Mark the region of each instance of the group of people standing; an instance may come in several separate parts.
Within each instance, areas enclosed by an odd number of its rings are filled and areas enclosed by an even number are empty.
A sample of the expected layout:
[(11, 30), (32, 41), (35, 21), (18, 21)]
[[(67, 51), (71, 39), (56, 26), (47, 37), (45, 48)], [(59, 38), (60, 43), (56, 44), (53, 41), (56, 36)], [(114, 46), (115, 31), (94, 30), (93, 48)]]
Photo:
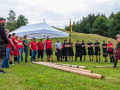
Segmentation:
[[(84, 62), (86, 59), (87, 52), (86, 50), (86, 46), (88, 49), (88, 53), (90, 61), (93, 61), (93, 57), (95, 54), (96, 58), (96, 62), (100, 61), (98, 62), (100, 62), (101, 49), (100, 48), (100, 41), (99, 43), (97, 38), (95, 43), (90, 42), (92, 41), (90, 40), (89, 39), (89, 43), (85, 44), (83, 39), (81, 44), (78, 39), (78, 41), (77, 41), (75, 45), (71, 42), (71, 40), (70, 38), (68, 43), (67, 40), (64, 40), (64, 43), (60, 43), (58, 38), (57, 40), (54, 46), (55, 46), (55, 51), (57, 58), (58, 62), (59, 60), (60, 62), (59, 57), (61, 57), (61, 62), (64, 58), (65, 56), (65, 61), (67, 61), (67, 57), (69, 57), (70, 62), (72, 57), (72, 62), (73, 60), (74, 53), (73, 49), (74, 45), (75, 47), (75, 52), (76, 50), (75, 57), (75, 61), (77, 61), (77, 57), (80, 57), (80, 61), (82, 61), (82, 57), (84, 57)], [(114, 56), (113, 51), (114, 53), (113, 44), (110, 40), (108, 40), (108, 44), (105, 43), (105, 40), (104, 40), (102, 45), (103, 51), (103, 57), (105, 58), (105, 62), (107, 62), (107, 57), (109, 54), (111, 63), (114, 63)], [(95, 46), (95, 50), (94, 48)]]
[[(4, 27), (5, 23), (5, 19), (4, 18), (0, 18), (0, 73), (4, 73), (5, 72), (1, 69), (4, 68), (9, 68), (9, 64), (12, 65), (14, 65), (13, 64), (12, 60), (14, 56), (14, 63), (20, 63), (20, 60), (23, 61), (23, 50), (25, 53), (25, 63), (27, 63), (27, 59), (29, 50), (30, 49), (31, 62), (36, 60), (36, 55), (38, 55), (37, 58), (38, 62), (40, 57), (42, 62), (43, 61), (44, 49), (44, 45), (45, 47), (45, 52), (47, 56), (47, 61), (50, 62), (50, 58), (54, 63), (52, 54), (53, 56), (52, 42), (49, 38), (49, 36), (48, 35), (46, 39), (43, 43), (41, 38), (39, 42), (36, 42), (36, 39), (34, 38), (31, 39), (31, 41), (30, 43), (27, 39), (27, 35), (23, 36), (24, 40), (20, 37), (15, 34), (16, 33), (10, 34), (9, 35), (9, 31), (7, 28), (5, 31)], [(75, 61), (77, 61), (77, 57), (80, 57), (80, 61), (82, 61), (82, 57), (84, 57), (84, 62), (86, 59), (86, 54), (87, 56), (86, 47), (88, 48), (88, 53), (90, 61), (93, 61), (93, 55), (96, 55), (96, 62), (100, 61), (101, 50), (100, 47), (100, 43), (96, 38), (96, 42), (94, 43), (91, 42), (91, 40), (89, 40), (89, 43), (85, 44), (83, 39), (81, 44), (78, 39), (75, 45), (70, 41), (72, 40), (70, 38), (68, 43), (67, 40), (64, 40), (64, 43), (61, 43), (57, 38), (55, 45), (54, 43), (55, 53), (56, 57), (57, 55), (57, 60), (60, 61), (60, 60), (63, 61), (63, 60), (68, 61), (68, 56), (70, 61), (72, 60), (73, 61), (74, 52), (73, 47), (75, 46), (75, 52), (76, 50), (75, 57)], [(103, 57), (105, 58), (105, 62), (107, 62), (107, 57), (109, 54), (111, 63), (115, 63), (114, 66), (115, 68), (117, 64), (117, 60), (120, 59), (120, 36), (118, 33), (115, 49), (114, 51), (113, 46), (113, 42), (112, 44), (110, 40), (108, 40), (108, 44), (104, 43), (106, 42), (104, 40), (102, 45), (103, 53)], [(114, 53), (115, 55), (115, 61), (114, 58)]]

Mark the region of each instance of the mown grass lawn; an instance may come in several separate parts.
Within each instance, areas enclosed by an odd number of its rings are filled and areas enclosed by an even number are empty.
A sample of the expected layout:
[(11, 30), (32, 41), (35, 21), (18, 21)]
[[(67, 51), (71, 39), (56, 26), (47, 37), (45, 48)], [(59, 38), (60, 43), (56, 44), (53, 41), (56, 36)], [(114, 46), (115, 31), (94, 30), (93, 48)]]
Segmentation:
[[(30, 61), (30, 57), (29, 55), (28, 62), (29, 63), (26, 63), (22, 62), (22, 63), (10, 66), (11, 67), (7, 69), (3, 69), (7, 72), (4, 74), (0, 74), (0, 90), (119, 90), (120, 88), (120, 67), (114, 68), (94, 68), (94, 66), (102, 66), (113, 65), (112, 63), (111, 65), (109, 58), (107, 63), (104, 62), (104, 59), (101, 54), (101, 62), (95, 62), (95, 58), (94, 57), (94, 62), (90, 62), (88, 58), (88, 55), (85, 62), (80, 62), (78, 57), (78, 61), (76, 62), (61, 62), (64, 63), (78, 65), (87, 66), (89, 70), (93, 71), (94, 73), (101, 74), (105, 76), (105, 79), (99, 80), (101, 79), (95, 79), (84, 76), (66, 72), (58, 70), (44, 66), (33, 64)], [(107, 40), (111, 38), (103, 37), (98, 35), (90, 34), (82, 34), (73, 32), (72, 35), (72, 40), (75, 44), (76, 40), (80, 40), (80, 42), (83, 38), (87, 44), (89, 38), (90, 40), (91, 38), (92, 42), (95, 42), (95, 39), (99, 39), (99, 40), (102, 45), (102, 41), (104, 40), (108, 41)], [(111, 39), (114, 44), (115, 46), (115, 40), (113, 39)], [(57, 62), (55, 55), (54, 56), (54, 61)], [(66, 38), (61, 38), (60, 41), (62, 41)], [(55, 39), (52, 39), (53, 43), (55, 43)], [(120, 64), (119, 62), (118, 64)]]

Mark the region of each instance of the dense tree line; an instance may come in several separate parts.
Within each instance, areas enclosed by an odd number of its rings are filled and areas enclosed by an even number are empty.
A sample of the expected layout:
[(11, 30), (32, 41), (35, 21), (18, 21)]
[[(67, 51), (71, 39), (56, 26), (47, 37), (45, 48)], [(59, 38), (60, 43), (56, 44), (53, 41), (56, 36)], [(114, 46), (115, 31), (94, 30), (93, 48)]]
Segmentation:
[(9, 17), (7, 17), (6, 22), (5, 28), (9, 29), (11, 31), (15, 30), (21, 27), (22, 26), (27, 25), (29, 23), (28, 20), (29, 19), (26, 19), (24, 15), (19, 15), (17, 18), (15, 12), (12, 10), (10, 10), (9, 15)]
[[(89, 14), (87, 17), (83, 17), (83, 19), (79, 21), (75, 22), (75, 20), (72, 25), (73, 31), (79, 32), (82, 33), (93, 33), (98, 34), (104, 36), (115, 38), (115, 35), (119, 33), (120, 33), (120, 12), (116, 13), (118, 14), (111, 13), (109, 17), (107, 17), (103, 14), (99, 15), (101, 14), (94, 15), (96, 14)], [(67, 30), (70, 30), (70, 26), (65, 26), (66, 31)]]

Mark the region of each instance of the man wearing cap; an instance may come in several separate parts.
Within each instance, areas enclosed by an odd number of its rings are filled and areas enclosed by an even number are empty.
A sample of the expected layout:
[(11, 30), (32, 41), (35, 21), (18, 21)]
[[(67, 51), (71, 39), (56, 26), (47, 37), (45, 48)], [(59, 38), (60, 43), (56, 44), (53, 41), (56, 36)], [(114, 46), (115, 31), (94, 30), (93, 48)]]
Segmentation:
[(38, 54), (38, 58), (37, 56), (38, 60), (37, 58), (38, 62), (40, 57), (41, 57), (41, 61), (43, 61), (43, 57), (44, 49), (44, 42), (43, 44), (42, 39), (40, 39), (40, 40), (37, 44)]
[(103, 56), (105, 59), (104, 63), (105, 62), (107, 62), (108, 51), (107, 50), (107, 43), (106, 45), (105, 41), (104, 39), (102, 46), (103, 50)]
[(82, 55), (84, 55), (84, 62), (87, 54), (86, 51), (86, 50), (85, 46), (86, 48), (86, 43), (85, 45), (84, 40), (82, 40)]
[(69, 48), (70, 46), (67, 42), (67, 40), (64, 40), (64, 44), (63, 44), (65, 52), (65, 60), (67, 63), (67, 58), (69, 55)]
[(0, 73), (5, 73), (2, 69), (2, 64), (3, 60), (6, 55), (7, 51), (7, 47), (6, 49), (7, 44), (9, 44), (9, 39), (8, 41), (6, 33), (4, 27), (4, 26), (6, 22), (6, 20), (5, 19), (1, 17), (0, 20)]
[(36, 58), (37, 50), (37, 46), (36, 39), (34, 37), (33, 40), (30, 44), (31, 54), (31, 63), (33, 60), (33, 58), (35, 62)]
[(49, 40), (49, 36), (47, 36), (47, 40), (45, 40), (46, 52), (48, 62), (50, 62), (50, 56), (53, 63), (53, 58), (52, 53), (53, 55), (52, 46), (52, 42), (53, 41)]
[(82, 61), (82, 44), (79, 43), (79, 39), (75, 45), (76, 49), (75, 61), (77, 61), (77, 57), (80, 57), (80, 61)]
[(95, 44), (94, 42), (95, 52), (96, 58), (96, 62), (98, 62), (98, 55), (99, 57), (99, 63), (100, 61), (100, 41), (99, 43), (97, 38)]
[(72, 62), (73, 60), (74, 53), (73, 50), (73, 46), (74, 46), (72, 42), (71, 43), (71, 39), (69, 39), (69, 44), (68, 42), (69, 48), (69, 60), (70, 62), (70, 57), (72, 57)]

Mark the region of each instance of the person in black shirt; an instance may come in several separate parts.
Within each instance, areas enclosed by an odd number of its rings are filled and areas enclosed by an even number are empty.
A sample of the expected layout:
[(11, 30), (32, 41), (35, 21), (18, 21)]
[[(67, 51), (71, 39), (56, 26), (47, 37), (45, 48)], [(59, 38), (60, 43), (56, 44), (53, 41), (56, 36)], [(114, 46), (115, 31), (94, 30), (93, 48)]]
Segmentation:
[(67, 61), (67, 56), (69, 56), (69, 47), (70, 47), (68, 43), (67, 44), (67, 40), (64, 40), (64, 44), (63, 44), (65, 52), (65, 61)]
[(86, 51), (86, 50), (85, 46), (86, 48), (86, 43), (85, 45), (84, 40), (82, 40), (82, 55), (84, 55), (84, 62), (87, 54)]
[(2, 69), (2, 63), (5, 56), (6, 58), (7, 54), (7, 44), (9, 44), (9, 39), (8, 41), (7, 37), (4, 26), (6, 22), (6, 20), (4, 18), (0, 17), (0, 73), (5, 73)]
[(71, 39), (69, 39), (69, 44), (68, 42), (69, 46), (69, 60), (70, 62), (70, 57), (72, 57), (72, 62), (73, 60), (74, 53), (73, 50), (73, 46), (74, 46), (72, 42), (71, 43)]
[(95, 52), (96, 58), (96, 62), (98, 62), (98, 57), (97, 57), (99, 54), (99, 63), (100, 61), (100, 41), (99, 43), (97, 38), (95, 44), (94, 42)]
[(107, 62), (108, 51), (107, 50), (107, 44), (106, 44), (104, 39), (102, 46), (103, 50), (103, 57), (105, 58), (105, 62)]
[(92, 62), (93, 60), (93, 55), (94, 53), (93, 48), (93, 44), (90, 39), (88, 44), (87, 42), (88, 52), (88, 53), (90, 61), (91, 61), (91, 55), (92, 57)]
[(76, 50), (75, 61), (77, 61), (77, 57), (80, 57), (80, 61), (82, 61), (82, 44), (78, 43), (80, 42), (78, 40), (76, 44), (75, 43)]

